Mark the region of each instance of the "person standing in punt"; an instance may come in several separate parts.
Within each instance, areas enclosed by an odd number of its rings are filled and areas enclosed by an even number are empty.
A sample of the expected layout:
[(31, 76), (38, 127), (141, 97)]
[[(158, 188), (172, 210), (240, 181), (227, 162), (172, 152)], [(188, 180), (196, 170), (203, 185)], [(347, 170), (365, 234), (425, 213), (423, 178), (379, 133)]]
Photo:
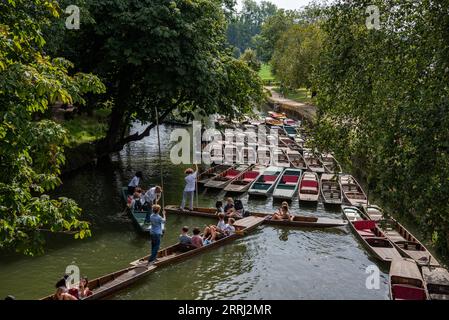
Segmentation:
[(133, 195), (136, 187), (138, 187), (140, 182), (140, 179), (142, 179), (142, 175), (143, 176), (141, 171), (137, 171), (135, 175), (131, 180), (128, 185), (128, 193), (129, 195)]
[(148, 261), (148, 265), (151, 265), (155, 261), (160, 247), (160, 243), (163, 230), (162, 229), (162, 225), (166, 220), (165, 212), (162, 213), (162, 216), (159, 214), (161, 210), (160, 206), (156, 204), (152, 206), (152, 214), (150, 215), (151, 231), (150, 230), (151, 238), (151, 254)]
[(143, 197), (144, 201), (144, 208), (147, 212), (145, 220), (145, 224), (150, 222), (150, 218), (152, 211), (152, 207), (154, 204), (158, 204), (158, 202), (161, 197), (162, 192), (162, 188), (160, 186), (156, 186), (152, 188), (151, 188), (145, 193)]
[(183, 193), (182, 204), (181, 202), (180, 210), (184, 211), (185, 209), (186, 201), (188, 197), (190, 200), (190, 204), (189, 208), (191, 212), (193, 209), (194, 195), (196, 188), (196, 180), (198, 171), (198, 167), (196, 163), (195, 165), (195, 171), (191, 168), (186, 169), (185, 172), (186, 175), (185, 180), (186, 184)]

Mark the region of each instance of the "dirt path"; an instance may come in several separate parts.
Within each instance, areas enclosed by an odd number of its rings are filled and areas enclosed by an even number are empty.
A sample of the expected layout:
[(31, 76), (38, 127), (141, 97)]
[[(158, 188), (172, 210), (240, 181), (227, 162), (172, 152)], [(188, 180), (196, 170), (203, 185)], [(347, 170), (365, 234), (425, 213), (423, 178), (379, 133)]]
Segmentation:
[(273, 107), (278, 107), (280, 111), (285, 112), (288, 114), (296, 115), (294, 116), (301, 118), (305, 118), (308, 120), (313, 122), (316, 118), (316, 114), (317, 108), (313, 105), (302, 103), (289, 99), (282, 97), (278, 92), (274, 91), (274, 87), (270, 86), (263, 87), (272, 94), (268, 98), (269, 103), (273, 105)]

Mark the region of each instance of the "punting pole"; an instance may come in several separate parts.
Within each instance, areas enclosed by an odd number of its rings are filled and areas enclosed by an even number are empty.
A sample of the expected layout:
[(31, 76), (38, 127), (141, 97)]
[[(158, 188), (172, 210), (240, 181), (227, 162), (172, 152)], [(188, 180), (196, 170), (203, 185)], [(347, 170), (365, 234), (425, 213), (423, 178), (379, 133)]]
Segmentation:
[(163, 174), (162, 165), (161, 146), (160, 141), (159, 122), (159, 117), (158, 110), (159, 109), (155, 108), (156, 114), (156, 123), (158, 142), (159, 159), (160, 171), (160, 179), (162, 191), (161, 196), (162, 211), (165, 207), (164, 200), (164, 185)]

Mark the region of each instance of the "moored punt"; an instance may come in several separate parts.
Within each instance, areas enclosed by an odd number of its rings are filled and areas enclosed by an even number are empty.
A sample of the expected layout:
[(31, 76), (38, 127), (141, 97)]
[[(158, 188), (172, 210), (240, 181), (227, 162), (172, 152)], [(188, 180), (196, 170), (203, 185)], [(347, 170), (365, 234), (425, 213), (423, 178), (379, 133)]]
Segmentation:
[(401, 258), (400, 254), (395, 247), (385, 236), (377, 226), (375, 221), (365, 219), (362, 212), (356, 207), (350, 206), (342, 206), (342, 210), (345, 217), (349, 222), (351, 229), (370, 252), (374, 256), (381, 261), (389, 263), (394, 259)]
[(255, 165), (252, 169), (247, 171), (238, 177), (230, 183), (224, 188), (224, 191), (228, 192), (237, 193), (242, 193), (246, 192), (254, 181), (265, 171), (267, 167), (265, 166), (259, 165)]
[(149, 223), (145, 223), (145, 219), (148, 212), (146, 211), (138, 211), (133, 209), (135, 208), (130, 208), (129, 205), (131, 202), (128, 195), (127, 187), (125, 186), (123, 187), (122, 188), (122, 197), (128, 207), (128, 211), (131, 218), (132, 218), (133, 222), (141, 233), (148, 234), (151, 228), (150, 224)]
[[(243, 236), (256, 228), (264, 222), (264, 218), (254, 216), (250, 216), (238, 220), (234, 222), (235, 233), (215, 241), (208, 245), (186, 251), (180, 243), (179, 243), (161, 250), (158, 252), (157, 259), (153, 265), (160, 267), (184, 260), (188, 258), (202, 253), (206, 251), (220, 246)], [(148, 255), (132, 262), (131, 263), (132, 266), (146, 265), (149, 257)]]
[(301, 125), (301, 122), (299, 120), (295, 120), (288, 118), (286, 119), (284, 119), (284, 125), (290, 126), (295, 128), (295, 129)]
[[(349, 223), (345, 220), (326, 218), (311, 216), (305, 216), (295, 215), (295, 216), (293, 221), (283, 220), (271, 220), (272, 214), (269, 213), (253, 212), (250, 215), (259, 217), (264, 218), (264, 224), (273, 225), (287, 226), (292, 227), (305, 227), (320, 228), (339, 227), (347, 225)], [(216, 210), (215, 208), (195, 208), (191, 211), (181, 211), (178, 206), (174, 205), (170, 205), (165, 207), (166, 212), (170, 214), (176, 214), (193, 216), (204, 217), (210, 218), (217, 219)]]
[(262, 146), (257, 148), (257, 163), (261, 165), (268, 166), (271, 164), (271, 149), (267, 147)]
[(384, 213), (382, 209), (378, 206), (376, 205), (366, 204), (362, 204), (362, 208), (365, 215), (370, 219), (376, 221), (382, 220), (384, 217)]
[(273, 198), (291, 200), (295, 195), (298, 189), (300, 181), (302, 171), (300, 169), (290, 168), (285, 169), (277, 183), (274, 188), (273, 194)]
[(305, 161), (309, 169), (314, 172), (320, 173), (324, 173), (325, 171), (323, 165), (317, 156), (310, 150), (304, 150), (303, 155)]
[(272, 151), (272, 159), (271, 164), (275, 166), (283, 167), (288, 168), (291, 166), (288, 158), (285, 153), (284, 148), (273, 148)]
[(282, 119), (282, 120), (287, 118), (287, 117), (285, 113), (276, 113), (278, 112), (269, 111), (268, 114), (272, 117), (276, 119)]
[(394, 219), (390, 218), (390, 219), (377, 223), (381, 226), (383, 232), (388, 239), (394, 244), (397, 249), (402, 255), (415, 260), (417, 264), (421, 266), (426, 265), (435, 266), (439, 266), (439, 262), (435, 259), (425, 246), (417, 239), (403, 226), (399, 222)]
[[(145, 264), (140, 266), (132, 266), (97, 278), (89, 280), (88, 287), (92, 291), (92, 295), (87, 297), (81, 300), (95, 300), (103, 298), (126, 287), (127, 287), (151, 273), (154, 272), (157, 267), (155, 265), (147, 267)], [(54, 295), (49, 295), (39, 300), (55, 300)]]
[(356, 180), (352, 175), (346, 175), (340, 175), (340, 186), (345, 200), (350, 204), (354, 206), (360, 206), (368, 203), (366, 195), (362, 188)]
[(294, 139), (296, 137), (297, 133), (296, 128), (292, 126), (288, 125), (284, 125), (283, 128), (285, 133), (289, 138)]
[(428, 300), (428, 293), (424, 283), (423, 278), (416, 263), (412, 259), (404, 258), (396, 258), (391, 263), (389, 274), (390, 296), (391, 300)]
[(428, 292), (429, 298), (432, 300), (449, 300), (449, 274), (448, 270), (442, 267), (428, 266), (422, 266), (421, 270), (425, 284), (425, 286)]
[(271, 126), (279, 126), (283, 125), (283, 121), (278, 119), (275, 119), (271, 117), (266, 117), (265, 120), (265, 124)]
[(342, 195), (339, 182), (338, 181), (338, 176), (331, 174), (322, 174), (320, 181), (320, 185), (321, 195), (325, 204), (333, 204), (342, 205)]
[(288, 148), (292, 150), (301, 151), (302, 149), (304, 149), (291, 139), (287, 137), (280, 137), (279, 140), (279, 145), (282, 147)]
[(338, 173), (342, 172), (341, 166), (340, 165), (333, 155), (329, 153), (323, 153), (325, 154), (321, 154), (320, 159), (324, 167), (326, 172), (331, 173)]
[(275, 185), (280, 178), (284, 168), (274, 166), (270, 166), (253, 182), (248, 191), (249, 195), (255, 195), (266, 196), (273, 191)]
[(299, 151), (288, 149), (287, 148), (286, 155), (292, 167), (297, 169), (306, 170), (307, 170), (307, 167), (305, 162), (302, 156)]
[(204, 185), (207, 181), (216, 176), (224, 171), (232, 167), (229, 165), (217, 165), (211, 167), (198, 175), (197, 180), (198, 185)]
[(228, 185), (231, 182), (245, 172), (251, 168), (253, 166), (243, 165), (239, 165), (231, 168), (212, 178), (207, 182), (203, 185), (207, 188), (214, 188), (221, 189)]
[(299, 194), (299, 199), (300, 201), (304, 201), (317, 202), (319, 197), (319, 184), (318, 177), (317, 173), (313, 172), (305, 172), (302, 176), (302, 177), (298, 192)]

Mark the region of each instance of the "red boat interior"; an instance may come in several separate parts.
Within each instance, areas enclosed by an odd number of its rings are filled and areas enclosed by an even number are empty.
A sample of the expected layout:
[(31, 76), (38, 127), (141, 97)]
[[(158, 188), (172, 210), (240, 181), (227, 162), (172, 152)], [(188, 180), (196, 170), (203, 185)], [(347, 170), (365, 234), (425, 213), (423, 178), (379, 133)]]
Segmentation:
[(371, 220), (362, 220), (358, 221), (354, 221), (352, 222), (355, 228), (360, 235), (364, 237), (375, 237), (376, 235), (374, 231), (376, 226), (375, 221)]
[(228, 178), (232, 179), (233, 178), (234, 178), (240, 174), (240, 171), (234, 169), (230, 169), (226, 174), (225, 176)]
[(392, 285), (392, 294), (395, 300), (426, 300), (426, 293), (424, 289), (415, 287), (413, 286), (402, 284), (396, 284)]
[(259, 174), (259, 172), (254, 171), (250, 171), (245, 173), (244, 172), (243, 179), (241, 180), (245, 181), (250, 182), (257, 178), (257, 177)]
[(282, 183), (287, 184), (293, 184), (293, 185), (297, 183), (299, 179), (299, 176), (294, 176), (286, 175), (282, 177)]
[(265, 175), (263, 176), (263, 180), (265, 183), (269, 183), (271, 184), (275, 182), (277, 178), (277, 176), (275, 175)]

